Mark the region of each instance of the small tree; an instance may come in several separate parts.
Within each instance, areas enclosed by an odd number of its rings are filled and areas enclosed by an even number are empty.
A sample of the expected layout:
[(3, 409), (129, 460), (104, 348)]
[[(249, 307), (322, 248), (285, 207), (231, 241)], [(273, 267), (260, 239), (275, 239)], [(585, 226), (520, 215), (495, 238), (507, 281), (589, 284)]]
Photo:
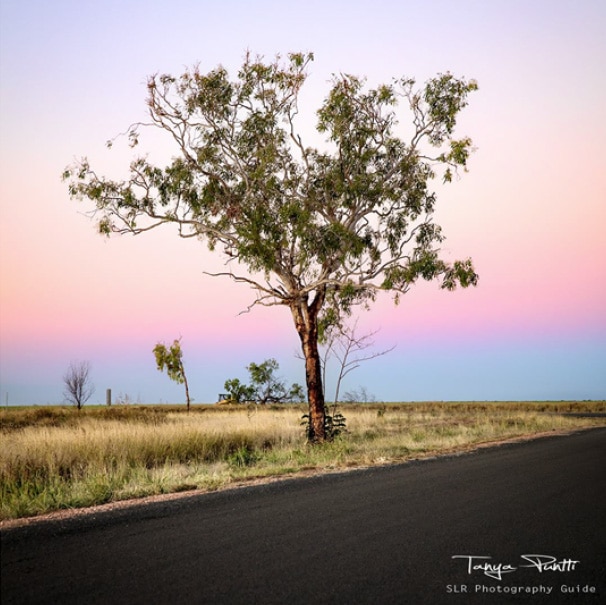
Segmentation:
[(352, 325), (342, 324), (331, 329), (325, 340), (325, 349), (323, 359), (323, 372), (324, 384), (326, 385), (326, 375), (328, 363), (332, 356), (337, 360), (339, 370), (337, 376), (334, 399), (335, 404), (339, 401), (340, 390), (343, 379), (351, 372), (359, 367), (361, 363), (386, 355), (394, 349), (396, 345), (381, 351), (368, 350), (374, 346), (373, 338), (377, 330), (360, 336), (357, 332), (357, 321)]
[(254, 390), (256, 401), (261, 404), (265, 404), (269, 402), (278, 403), (285, 402), (300, 401), (303, 397), (303, 389), (299, 384), (293, 383), (290, 388), (287, 388), (285, 382), (276, 375), (279, 368), (278, 362), (274, 358), (263, 361), (261, 364), (251, 363), (247, 368), (250, 374), (252, 386)]
[(247, 366), (250, 376), (251, 385), (243, 385), (238, 378), (226, 380), (224, 386), (232, 401), (236, 402), (249, 401), (255, 401), (260, 404), (275, 403), (282, 403), (300, 401), (304, 399), (304, 393), (302, 387), (294, 382), (289, 389), (283, 379), (279, 378), (277, 374), (279, 367), (278, 363), (274, 358), (263, 361), (261, 364), (251, 363)]
[(187, 407), (187, 411), (190, 412), (190, 398), (187, 378), (182, 360), (182, 351), (180, 343), (180, 339), (176, 339), (168, 349), (164, 343), (157, 343), (153, 350), (159, 372), (166, 369), (169, 378), (180, 384), (184, 384), (185, 388)]
[(65, 386), (64, 395), (67, 401), (72, 404), (76, 405), (78, 411), (86, 403), (95, 391), (94, 385), (91, 382), (90, 374), (91, 368), (89, 361), (83, 361), (81, 362), (72, 362), (63, 377), (63, 381)]
[(239, 403), (255, 400), (255, 388), (249, 385), (242, 384), (238, 378), (225, 380), (224, 387), (229, 397), (230, 402)]
[[(319, 149), (306, 146), (297, 128), (300, 95), (313, 54), (291, 53), (284, 62), (278, 57), (270, 63), (249, 54), (233, 80), (222, 66), (203, 74), (197, 66), (178, 77), (166, 74), (150, 76), (147, 85), (150, 122), (134, 124), (127, 130), (131, 145), (137, 146), (143, 125), (166, 134), (176, 154), (166, 167), (153, 165), (145, 154), (133, 160), (127, 180), (111, 180), (95, 173), (86, 158), (63, 171), (71, 196), (92, 200), (100, 233), (140, 234), (165, 225), (176, 226), (180, 237), (206, 240), (211, 251), (218, 247), (243, 269), (218, 273), (256, 290), (255, 305), (284, 305), (290, 310), (305, 361), (311, 442), (325, 441), (325, 404), (318, 342), (327, 326), (340, 324), (356, 305), (369, 306), (379, 292), (391, 292), (396, 302), (419, 280), (438, 281), (445, 290), (475, 285), (478, 278), (470, 259), (450, 260), (442, 257), (443, 230), (432, 220), (437, 199), (430, 183), (436, 178), (449, 183), (459, 168), (465, 170), (472, 147), (469, 137), (455, 138), (454, 131), (460, 111), (466, 107), (468, 95), (477, 89), (477, 83), (441, 73), (418, 88), (413, 78), (400, 78), (370, 89), (363, 79), (347, 74), (336, 76), (317, 114), (317, 131), (326, 137), (326, 145)], [(401, 103), (407, 111), (411, 128), (400, 129), (396, 110)]]

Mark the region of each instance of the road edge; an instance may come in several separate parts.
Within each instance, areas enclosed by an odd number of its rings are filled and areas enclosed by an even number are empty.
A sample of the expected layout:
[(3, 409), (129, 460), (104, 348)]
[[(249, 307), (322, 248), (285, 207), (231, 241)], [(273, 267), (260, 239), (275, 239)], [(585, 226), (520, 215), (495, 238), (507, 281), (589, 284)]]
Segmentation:
[(605, 429), (605, 425), (598, 425), (558, 431), (554, 430), (538, 433), (531, 433), (505, 439), (480, 442), (437, 452), (427, 452), (422, 455), (399, 461), (387, 461), (374, 464), (338, 468), (314, 469), (280, 475), (240, 480), (212, 489), (197, 489), (116, 501), (82, 508), (64, 509), (30, 517), (0, 520), (0, 531), (8, 530), (48, 523), (81, 519), (99, 514), (125, 510), (152, 504), (186, 499), (202, 495), (238, 490), (285, 481), (306, 479), (315, 477), (342, 474), (392, 466), (404, 465), (418, 462), (471, 454), (487, 449), (553, 437), (562, 437), (597, 429)]

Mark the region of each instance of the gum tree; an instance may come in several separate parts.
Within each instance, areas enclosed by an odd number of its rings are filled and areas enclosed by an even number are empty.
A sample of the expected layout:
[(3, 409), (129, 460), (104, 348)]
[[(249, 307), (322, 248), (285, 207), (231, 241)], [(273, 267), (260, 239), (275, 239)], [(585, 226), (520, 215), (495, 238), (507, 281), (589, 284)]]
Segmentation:
[[(371, 89), (362, 78), (344, 74), (336, 76), (317, 113), (317, 129), (327, 140), (323, 148), (308, 147), (297, 127), (299, 95), (314, 55), (296, 53), (270, 61), (247, 55), (235, 79), (221, 66), (205, 74), (196, 66), (179, 76), (155, 75), (147, 80), (149, 122), (133, 124), (127, 131), (131, 146), (136, 146), (145, 126), (164, 132), (174, 148), (174, 159), (164, 167), (156, 166), (144, 156), (132, 160), (129, 179), (113, 180), (97, 174), (85, 158), (65, 170), (71, 196), (92, 201), (101, 234), (138, 234), (166, 225), (176, 225), (182, 238), (197, 238), (226, 255), (226, 271), (212, 275), (226, 276), (255, 290), (254, 305), (281, 305), (289, 308), (304, 356), (312, 442), (323, 442), (325, 410), (318, 343), (327, 327), (340, 324), (356, 305), (369, 305), (380, 291), (391, 292), (396, 302), (419, 280), (439, 280), (445, 290), (477, 284), (477, 277), (470, 259), (449, 262), (440, 256), (441, 228), (432, 220), (437, 197), (429, 186), (435, 178), (449, 183), (459, 168), (464, 170), (472, 147), (470, 138), (453, 138), (457, 117), (478, 85), (447, 73), (439, 75), (418, 87), (413, 79), (402, 78)], [(407, 136), (397, 123), (400, 110), (409, 116)]]
[(173, 344), (168, 347), (163, 343), (157, 343), (153, 350), (158, 371), (166, 371), (170, 379), (180, 384), (184, 384), (186, 396), (187, 411), (190, 412), (190, 399), (189, 388), (184, 366), (182, 359), (183, 355), (180, 342), (180, 339), (174, 339)]
[(275, 359), (271, 358), (259, 364), (252, 362), (247, 366), (250, 376), (255, 398), (258, 403), (263, 405), (269, 403), (280, 403), (301, 401), (303, 397), (303, 390), (299, 384), (293, 383), (289, 389), (285, 383), (278, 375), (279, 364)]

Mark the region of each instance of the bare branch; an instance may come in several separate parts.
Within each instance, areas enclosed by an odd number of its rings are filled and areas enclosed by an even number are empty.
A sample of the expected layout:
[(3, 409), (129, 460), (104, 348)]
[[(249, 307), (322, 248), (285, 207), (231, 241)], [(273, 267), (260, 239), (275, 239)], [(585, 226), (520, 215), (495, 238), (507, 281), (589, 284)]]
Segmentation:
[(72, 362), (63, 377), (63, 381), (65, 386), (64, 395), (67, 401), (76, 406), (78, 410), (90, 399), (95, 390), (93, 383), (92, 385), (90, 375), (91, 367), (88, 361)]
[(324, 349), (323, 367), (325, 372), (330, 358), (334, 356), (338, 363), (339, 371), (337, 375), (334, 402), (338, 403), (341, 385), (344, 378), (364, 362), (386, 355), (395, 349), (396, 345), (384, 350), (363, 353), (374, 346), (373, 337), (379, 332), (376, 330), (360, 336), (357, 332), (358, 324), (357, 319), (352, 326), (344, 324), (334, 327), (327, 337)]

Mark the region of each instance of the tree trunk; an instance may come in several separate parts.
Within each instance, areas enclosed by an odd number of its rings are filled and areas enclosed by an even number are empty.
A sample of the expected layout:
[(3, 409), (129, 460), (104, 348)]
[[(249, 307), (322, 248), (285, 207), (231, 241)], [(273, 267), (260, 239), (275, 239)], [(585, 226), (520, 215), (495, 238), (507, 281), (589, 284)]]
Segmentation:
[(187, 411), (188, 414), (190, 411), (190, 397), (187, 379), (185, 373), (184, 367), (182, 363), (181, 364), (181, 371), (184, 383), (186, 395)]
[(325, 411), (322, 375), (321, 361), (318, 349), (318, 328), (317, 321), (318, 311), (321, 305), (321, 300), (317, 294), (312, 305), (308, 305), (306, 299), (292, 305), (291, 309), (299, 337), (301, 341), (302, 351), (305, 359), (306, 381), (308, 396), (310, 430), (308, 439), (313, 443), (320, 443), (326, 441), (325, 424)]

